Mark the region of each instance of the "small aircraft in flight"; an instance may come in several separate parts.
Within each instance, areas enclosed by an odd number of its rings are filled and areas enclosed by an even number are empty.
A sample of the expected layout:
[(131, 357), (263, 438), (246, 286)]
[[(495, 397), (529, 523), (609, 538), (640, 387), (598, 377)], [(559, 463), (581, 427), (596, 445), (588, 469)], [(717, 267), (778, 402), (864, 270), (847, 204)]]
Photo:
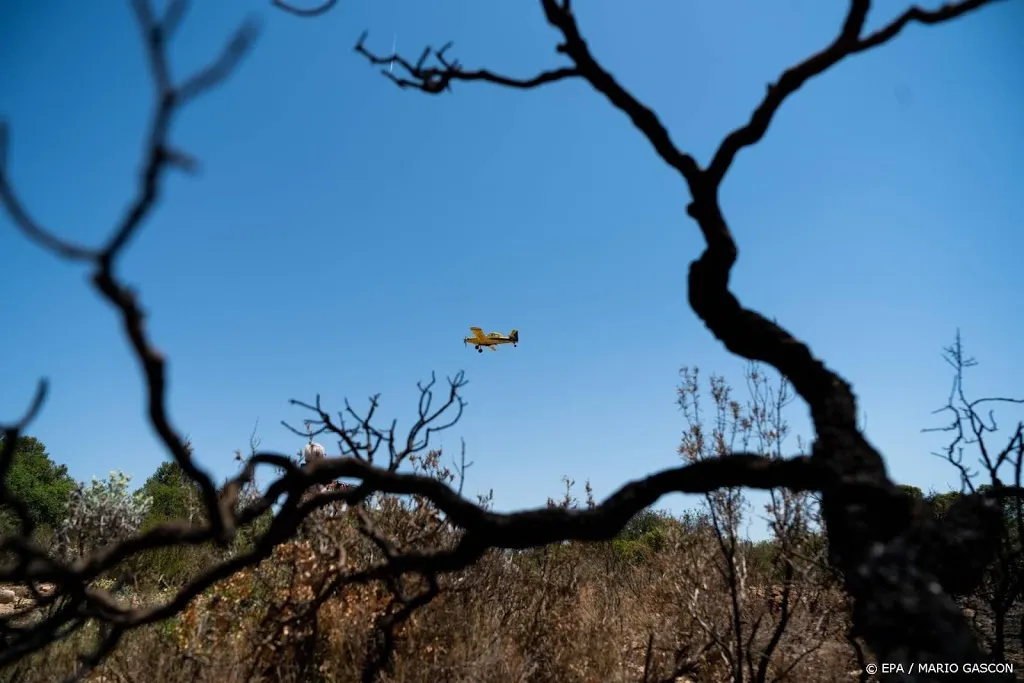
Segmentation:
[(493, 351), (497, 351), (497, 346), (504, 344), (511, 344), (515, 347), (518, 343), (519, 339), (519, 334), (517, 330), (513, 329), (508, 336), (495, 332), (485, 335), (480, 327), (469, 327), (474, 336), (464, 338), (464, 344), (471, 344), (475, 346), (477, 351), (482, 353), (484, 347), (488, 347)]

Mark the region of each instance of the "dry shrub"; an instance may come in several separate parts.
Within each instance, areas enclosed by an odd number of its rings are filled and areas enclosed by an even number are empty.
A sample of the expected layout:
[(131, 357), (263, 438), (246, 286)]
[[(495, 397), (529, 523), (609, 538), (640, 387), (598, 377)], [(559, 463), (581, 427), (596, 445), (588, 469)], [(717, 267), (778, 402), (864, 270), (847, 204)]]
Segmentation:
[[(773, 539), (754, 545), (739, 533), (751, 506), (737, 490), (724, 490), (708, 495), (700, 508), (678, 517), (647, 511), (633, 519), (617, 540), (601, 543), (568, 542), (520, 551), (491, 550), (469, 569), (439, 576), (436, 596), (425, 578), (411, 575), (389, 583), (361, 579), (359, 574), (394, 553), (452, 547), (462, 536), (426, 498), (375, 495), (350, 508), (338, 502), (318, 511), (302, 526), (300, 536), (275, 548), (270, 557), (209, 588), (174, 619), (130, 634), (93, 680), (234, 683), (356, 681), (382, 651), (393, 650), (378, 680), (388, 683), (478, 682), (517, 683), (636, 681), (835, 681), (856, 667), (844, 636), (848, 610), (844, 596), (828, 582), (813, 500), (775, 491), (765, 509)], [(721, 378), (711, 377), (711, 409), (707, 418), (701, 412), (696, 371), (685, 371), (679, 397), (687, 421), (681, 454), (694, 461), (738, 446), (770, 455), (779, 451), (787, 430), (780, 413), (786, 402), (785, 385), (769, 390), (759, 369), (749, 368), (750, 400), (741, 406)], [(416, 472), (454, 485), (468, 466), (464, 460), (450, 468), (437, 450), (410, 457), (409, 466)], [(583, 502), (574, 497), (574, 482), (565, 478), (563, 495), (547, 505), (572, 509), (595, 506), (589, 484)], [(424, 603), (406, 617), (402, 607), (418, 595)], [(24, 683), (43, 679), (28, 671)]]
[[(299, 537), (277, 547), (269, 558), (228, 578), (200, 595), (174, 620), (130, 634), (94, 680), (233, 683), (359, 681), (392, 632), (392, 654), (378, 680), (390, 683), (476, 682), (515, 683), (638, 681), (836, 681), (857, 667), (845, 636), (848, 610), (844, 596), (827, 580), (812, 500), (775, 492), (765, 509), (773, 540), (754, 545), (739, 533), (749, 505), (738, 491), (724, 490), (708, 496), (700, 509), (675, 517), (647, 511), (633, 520), (617, 540), (603, 543), (569, 542), (521, 551), (490, 550), (473, 567), (440, 577), (436, 596), (425, 578), (415, 576), (391, 583), (358, 579), (360, 573), (392, 553), (452, 547), (462, 537), (425, 498), (376, 495), (350, 509), (340, 503), (318, 511), (304, 524)], [(743, 441), (742, 447), (777, 452), (787, 430), (780, 414), (786, 395), (765, 390), (763, 374), (750, 368), (751, 402), (740, 406), (720, 378), (711, 378), (712, 412), (705, 428), (699, 409), (697, 374), (686, 372), (680, 394), (687, 422), (682, 457), (695, 460)], [(453, 484), (468, 465), (447, 467), (439, 450), (410, 459), (414, 471)], [(564, 479), (564, 494), (548, 506), (570, 508), (595, 505), (588, 484), (583, 502), (574, 498), (572, 480)], [(423, 605), (402, 619), (404, 601), (423, 595)]]
[[(701, 620), (724, 629), (730, 622), (729, 587), (712, 571), (696, 583), (685, 568), (695, 554), (708, 563), (716, 548), (709, 529), (695, 531), (679, 522), (668, 530), (668, 545), (642, 562), (623, 561), (609, 544), (567, 544), (520, 552), (489, 552), (471, 569), (447, 578), (440, 594), (398, 629), (393, 664), (380, 680), (390, 683), (469, 682), (519, 683), (684, 680), (728, 681), (731, 675), (721, 653), (727, 644), (713, 642)], [(332, 593), (329, 589), (331, 579), (360, 569), (354, 557), (371, 551), (351, 515), (320, 531), (352, 549), (342, 557), (332, 543), (300, 540), (282, 546), (270, 559), (225, 581), (200, 597), (177, 620), (131, 633), (112, 658), (97, 671), (95, 681), (239, 683), (360, 680), (381, 617), (394, 611), (392, 587), (379, 584), (352, 584)], [(838, 629), (822, 638), (817, 617), (846, 606), (837, 594), (812, 609), (797, 598), (783, 643), (774, 651), (770, 680), (836, 681), (856, 667)], [(760, 592), (758, 580), (744, 588), (742, 621), (747, 628), (761, 620), (760, 634), (770, 633), (780, 615), (769, 610), (770, 597)], [(62, 657), (61, 669), (70, 668), (71, 646), (67, 655), (51, 656), (49, 672)], [(776, 679), (804, 651), (825, 642), (783, 676)], [(29, 683), (53, 679), (40, 670), (19, 680)], [(755, 652), (763, 641), (755, 639), (750, 650)]]
[[(490, 553), (471, 571), (453, 578), (435, 600), (414, 614), (400, 632), (393, 665), (386, 681), (612, 681), (661, 680), (674, 673), (687, 673), (695, 680), (726, 680), (728, 671), (694, 614), (728, 623), (726, 588), (713, 580), (696, 587), (678, 568), (689, 553), (707, 551), (706, 539), (675, 539), (670, 548), (640, 565), (614, 559), (609, 545), (568, 544), (516, 554)], [(382, 586), (350, 586), (324, 602), (313, 621), (294, 620), (306, 611), (330, 564), (315, 570), (318, 554), (307, 542), (298, 542), (257, 568), (219, 586), (214, 594), (194, 603), (174, 629), (174, 644), (184, 659), (200, 663), (197, 680), (357, 680), (366, 661), (376, 620), (388, 611), (391, 596)], [(850, 654), (838, 637), (832, 641), (831, 662), (818, 657), (805, 659), (789, 672), (789, 680), (832, 680), (853, 668)], [(788, 646), (776, 650), (777, 670), (789, 667), (796, 653), (820, 641), (812, 612), (796, 610), (787, 630)], [(752, 588), (748, 593), (746, 620), (776, 622)], [(819, 610), (845, 608), (841, 599)]]

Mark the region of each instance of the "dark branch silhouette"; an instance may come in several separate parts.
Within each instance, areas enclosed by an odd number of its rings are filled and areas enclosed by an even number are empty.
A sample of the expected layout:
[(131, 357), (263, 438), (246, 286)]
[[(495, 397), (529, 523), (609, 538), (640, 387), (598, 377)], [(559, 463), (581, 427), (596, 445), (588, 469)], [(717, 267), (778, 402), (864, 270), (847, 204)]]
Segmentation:
[[(822, 474), (822, 512), (826, 523), (832, 562), (843, 572), (847, 589), (855, 600), (854, 615), (855, 634), (863, 637), (881, 661), (908, 664), (921, 662), (978, 661), (983, 657), (957, 605), (941, 590), (927, 558), (946, 555), (940, 550), (945, 541), (972, 532), (962, 525), (975, 522), (984, 529), (995, 505), (992, 499), (980, 500), (973, 519), (959, 519), (960, 527), (938, 529), (888, 477), (883, 458), (866, 440), (856, 424), (857, 402), (849, 383), (813, 355), (809, 347), (772, 320), (743, 306), (729, 288), (730, 272), (739, 252), (718, 201), (718, 188), (739, 151), (761, 140), (784, 101), (808, 81), (849, 56), (885, 44), (912, 22), (936, 24), (959, 17), (992, 2), (969, 0), (947, 4), (934, 11), (913, 7), (877, 32), (863, 34), (871, 0), (852, 0), (839, 34), (827, 47), (786, 71), (769, 88), (747, 123), (726, 135), (706, 169), (675, 145), (660, 119), (601, 66), (583, 39), (569, 0), (540, 0), (547, 22), (561, 33), (562, 40), (555, 49), (573, 64), (546, 81), (581, 77), (628, 117), (664, 162), (679, 172), (693, 197), (686, 213), (697, 222), (707, 244), (704, 253), (689, 266), (688, 290), (690, 305), (711, 332), (730, 351), (745, 358), (770, 364), (789, 380), (810, 409), (816, 435), (811, 460)], [(408, 75), (397, 84), (435, 94), (448, 90), (455, 81), (482, 81), (504, 86), (507, 79), (487, 71), (466, 71), (445, 56), (448, 46), (433, 53), (439, 66), (423, 67), (431, 51), (426, 49), (418, 62), (398, 61)], [(361, 40), (356, 49), (376, 65), (392, 60), (367, 52)], [(993, 554), (998, 543), (988, 535), (978, 552)], [(932, 674), (918, 674), (916, 681), (930, 678)]]
[[(946, 405), (934, 412), (951, 415), (951, 420), (944, 426), (923, 431), (948, 433), (952, 437), (944, 451), (933, 454), (952, 464), (960, 474), (962, 491), (936, 496), (948, 502), (948, 509), (936, 511), (948, 520), (972, 516), (979, 498), (977, 491), (999, 501), (998, 513), (986, 515), (990, 527), (972, 536), (966, 534), (950, 545), (949, 555), (960, 558), (959, 562), (948, 562), (943, 566), (944, 584), (954, 594), (967, 595), (970, 591), (992, 618), (992, 634), (986, 634), (988, 649), (996, 661), (1005, 661), (1010, 611), (1024, 595), (1024, 503), (1018, 494), (1024, 473), (1024, 422), (1020, 421), (1007, 433), (1001, 446), (991, 443), (999, 430), (992, 406), (1012, 407), (1024, 405), (1024, 399), (1001, 396), (970, 399), (965, 388), (965, 372), (978, 364), (975, 359), (966, 355), (960, 335), (957, 331), (954, 343), (944, 349), (944, 358), (953, 370), (953, 383)], [(994, 561), (990, 563), (984, 553), (977, 553), (974, 546), (985, 542), (988, 535), (999, 535), (1000, 543)], [(970, 448), (982, 470), (978, 471), (964, 461), (964, 451)], [(986, 482), (976, 488), (975, 482), (979, 475)], [(1012, 482), (1011, 487), (1002, 483), (1008, 476)]]
[[(365, 57), (373, 65), (397, 65), (407, 73), (406, 77), (396, 76), (391, 69), (382, 69), (381, 73), (402, 88), (415, 88), (431, 94), (435, 94), (450, 90), (450, 84), (453, 80), (468, 81), (480, 81), (518, 89), (530, 89), (581, 75), (576, 68), (562, 68), (544, 72), (528, 79), (521, 79), (503, 76), (486, 70), (465, 71), (457, 61), (450, 61), (445, 54), (454, 45), (450, 42), (436, 50), (426, 47), (414, 64), (397, 53), (385, 56), (377, 56), (367, 50), (364, 44), (369, 33), (364, 32), (354, 50)], [(427, 66), (427, 61), (431, 57), (439, 66)]]
[(166, 57), (166, 47), (184, 11), (185, 1), (179, 0), (171, 3), (165, 16), (158, 20), (145, 0), (137, 0), (132, 3), (143, 37), (148, 61), (157, 90), (156, 105), (151, 122), (147, 151), (136, 195), (114, 232), (104, 245), (94, 249), (67, 242), (33, 220), (14, 192), (6, 167), (7, 127), (0, 124), (0, 200), (22, 233), (45, 248), (67, 259), (88, 262), (93, 267), (92, 280), (97, 290), (116, 310), (145, 376), (149, 419), (171, 456), (200, 487), (218, 539), (226, 539), (230, 534), (224, 514), (219, 513), (216, 489), (210, 477), (193, 463), (186, 450), (184, 441), (171, 424), (165, 401), (165, 359), (149, 341), (144, 326), (144, 314), (132, 289), (120, 281), (115, 273), (118, 258), (149, 216), (160, 194), (162, 180), (171, 167), (191, 170), (196, 164), (189, 156), (173, 148), (168, 138), (173, 117), (184, 106), (228, 77), (252, 44), (257, 29), (251, 21), (240, 27), (216, 60), (180, 85), (172, 84)]
[[(81, 657), (78, 680), (110, 654), (128, 630), (176, 615), (209, 586), (269, 557), (313, 512), (340, 501), (355, 509), (376, 493), (428, 498), (462, 536), (452, 548), (402, 550), (366, 523), (361, 530), (380, 548), (383, 560), (337, 578), (337, 585), (380, 581), (392, 586), (399, 608), (384, 619), (363, 680), (373, 680), (389, 660), (394, 628), (437, 593), (437, 575), (469, 567), (491, 548), (522, 549), (568, 540), (599, 541), (613, 538), (636, 513), (670, 492), (703, 493), (729, 487), (820, 492), (832, 558), (855, 601), (855, 634), (864, 638), (882, 662), (982, 661), (981, 653), (960, 612), (933, 574), (935, 558), (951, 559), (943, 539), (962, 537), (994, 510), (993, 496), (979, 495), (971, 514), (959, 516), (956, 526), (938, 526), (888, 479), (883, 459), (856, 427), (856, 402), (850, 386), (789, 332), (759, 313), (743, 307), (727, 285), (738, 250), (718, 202), (718, 188), (739, 150), (760, 141), (784, 100), (806, 82), (848, 56), (887, 42), (913, 21), (929, 24), (950, 20), (988, 3), (981, 0), (953, 3), (933, 11), (912, 9), (878, 32), (862, 36), (869, 1), (853, 0), (840, 34), (827, 48), (786, 72), (773, 84), (747, 124), (727, 135), (706, 169), (677, 147), (657, 117), (598, 63), (581, 35), (568, 0), (540, 0), (548, 22), (563, 35), (557, 49), (571, 64), (527, 78), (506, 77), (487, 70), (467, 70), (446, 55), (450, 46), (426, 51), (413, 63), (398, 55), (376, 56), (360, 40), (355, 49), (374, 65), (397, 63), (403, 76), (387, 74), (398, 86), (434, 94), (449, 91), (454, 82), (482, 82), (526, 90), (572, 78), (582, 78), (628, 116), (664, 162), (679, 171), (693, 198), (687, 210), (705, 236), (706, 250), (689, 268), (689, 302), (711, 333), (736, 355), (772, 364), (809, 404), (817, 436), (810, 454), (783, 460), (739, 453), (669, 469), (629, 483), (592, 508), (580, 510), (547, 507), (503, 514), (493, 512), (433, 477), (400, 471), (403, 463), (428, 446), (431, 435), (456, 423), (463, 409), (461, 373), (450, 379), (447, 401), (433, 409), (433, 381), (421, 387), (418, 415), (406, 435), (374, 423), (378, 398), (362, 416), (348, 404), (336, 419), (316, 401), (292, 403), (313, 413), (301, 435), (332, 434), (338, 439), (339, 454), (298, 465), (283, 454), (257, 452), (244, 460), (240, 473), (219, 489), (197, 463), (168, 413), (164, 358), (149, 339), (137, 295), (117, 274), (117, 261), (151, 213), (169, 169), (193, 170), (197, 162), (169, 142), (171, 122), (183, 106), (228, 78), (255, 39), (254, 25), (243, 25), (212, 64), (178, 86), (170, 80), (166, 47), (187, 3), (174, 1), (160, 18), (144, 0), (132, 2), (141, 29), (157, 97), (136, 197), (107, 241), (97, 248), (71, 243), (35, 221), (16, 195), (6, 167), (7, 129), (0, 129), (0, 201), (23, 236), (55, 255), (91, 267), (93, 285), (118, 314), (145, 383), (149, 419), (169, 454), (201, 491), (207, 519), (201, 524), (166, 523), (68, 562), (49, 555), (32, 541), (28, 513), (3, 483), (0, 502), (15, 509), (22, 533), (2, 538), (0, 550), (16, 559), (0, 569), (0, 581), (55, 584), (53, 593), (35, 595), (46, 616), (30, 624), (0, 616), (0, 667), (16, 661), (76, 632), (90, 621), (101, 624), (100, 643)], [(95, 581), (144, 550), (215, 542), (224, 545), (268, 512), (274, 517), (248, 550), (211, 566), (162, 604), (127, 608)], [(46, 385), (42, 383), (25, 417), (5, 427), (0, 474), (8, 472), (16, 441), (42, 407)], [(278, 472), (256, 501), (239, 506), (239, 495), (261, 466)], [(306, 10), (275, 0), (273, 5), (296, 17), (322, 16), (336, 5), (334, 0)], [(399, 590), (402, 578), (425, 578), (427, 590), (408, 596)], [(352, 485), (309, 490), (341, 479), (351, 480)], [(978, 555), (994, 551), (983, 533)]]
[(271, 0), (271, 4), (275, 7), (295, 16), (306, 18), (312, 18), (324, 15), (332, 9), (337, 4), (338, 0), (326, 0), (319, 5), (304, 9), (295, 6), (282, 0)]

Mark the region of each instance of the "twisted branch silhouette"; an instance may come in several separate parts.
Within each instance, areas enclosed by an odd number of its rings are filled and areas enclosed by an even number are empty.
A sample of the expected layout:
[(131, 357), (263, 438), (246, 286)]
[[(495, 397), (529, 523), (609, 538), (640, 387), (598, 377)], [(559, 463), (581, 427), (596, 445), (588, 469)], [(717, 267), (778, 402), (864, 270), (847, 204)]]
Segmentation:
[[(768, 90), (748, 122), (725, 137), (706, 169), (676, 147), (659, 119), (600, 65), (583, 40), (569, 1), (540, 0), (547, 19), (564, 37), (557, 50), (572, 63), (522, 80), (485, 70), (466, 70), (446, 55), (450, 46), (424, 52), (417, 61), (370, 53), (361, 37), (355, 50), (376, 66), (395, 62), (404, 75), (386, 74), (399, 86), (438, 95), (463, 80), (528, 90), (572, 78), (582, 78), (628, 116), (663, 161), (679, 172), (693, 196), (687, 210), (705, 236), (706, 249), (689, 267), (689, 303), (715, 337), (737, 355), (771, 364), (789, 380), (810, 406), (817, 437), (810, 453), (780, 460), (744, 453), (673, 468), (628, 483), (592, 509), (539, 508), (504, 514), (492, 512), (432, 477), (399, 471), (403, 461), (428, 446), (431, 435), (456, 423), (463, 408), (461, 374), (449, 379), (448, 401), (431, 410), (433, 382), (420, 386), (420, 415), (403, 439), (395, 426), (376, 426), (377, 396), (362, 416), (348, 404), (336, 420), (317, 401), (292, 403), (313, 413), (309, 427), (338, 438), (338, 454), (299, 466), (284, 455), (259, 451), (246, 459), (239, 473), (219, 489), (197, 463), (168, 414), (165, 360), (149, 338), (136, 292), (117, 275), (117, 261), (153, 210), (168, 170), (193, 170), (197, 162), (169, 142), (171, 123), (183, 106), (227, 79), (251, 46), (257, 31), (251, 21), (240, 27), (216, 61), (178, 86), (171, 81), (165, 49), (188, 3), (176, 0), (158, 18), (145, 0), (132, 2), (158, 94), (136, 195), (108, 240), (97, 249), (66, 240), (37, 222), (15, 193), (6, 167), (7, 127), (0, 128), (0, 200), (16, 228), (28, 239), (57, 256), (92, 268), (92, 285), (117, 312), (144, 381), (149, 419), (169, 454), (200, 489), (207, 516), (202, 524), (166, 523), (68, 562), (50, 556), (31, 541), (33, 528), (24, 503), (0, 485), (0, 502), (17, 512), (20, 533), (0, 538), (0, 549), (17, 559), (0, 570), (0, 581), (56, 584), (52, 594), (35, 594), (41, 606), (52, 608), (43, 619), (28, 625), (0, 616), (0, 666), (8, 665), (71, 635), (90, 621), (102, 624), (100, 644), (82, 656), (72, 680), (80, 680), (107, 657), (129, 630), (174, 616), (211, 585), (269, 557), (274, 548), (294, 537), (302, 521), (316, 510), (340, 501), (355, 509), (375, 493), (424, 496), (463, 534), (455, 547), (401, 551), (366, 527), (384, 553), (381, 562), (337, 579), (337, 583), (396, 582), (406, 575), (426, 578), (428, 591), (403, 598), (404, 607), (385, 620), (363, 678), (370, 682), (387, 665), (394, 640), (390, 630), (437, 593), (436, 576), (471, 566), (490, 548), (521, 549), (568, 540), (596, 541), (613, 538), (634, 514), (670, 492), (705, 493), (722, 487), (779, 488), (820, 491), (832, 557), (855, 600), (855, 627), (881, 660), (890, 662), (979, 661), (982, 656), (963, 618), (929, 568), (956, 559), (942, 539), (972, 534), (971, 525), (985, 526), (995, 508), (987, 496), (976, 496), (972, 515), (959, 515), (959, 528), (937, 527), (888, 478), (883, 459), (856, 428), (856, 403), (850, 385), (780, 325), (743, 306), (729, 288), (729, 275), (739, 253), (718, 202), (718, 188), (739, 151), (760, 141), (784, 100), (808, 81), (850, 55), (884, 44), (912, 22), (934, 25), (996, 1), (968, 0), (930, 11), (912, 8), (878, 32), (862, 36), (869, 1), (853, 0), (839, 36), (829, 46), (784, 73)], [(249, 550), (210, 567), (162, 604), (128, 608), (94, 584), (97, 578), (145, 550), (213, 542), (224, 546), (268, 511), (274, 517)], [(47, 386), (42, 380), (25, 416), (3, 427), (0, 475), (7, 476), (17, 439), (43, 407)], [(261, 466), (279, 472), (256, 501), (240, 508), (237, 496)], [(274, 0), (272, 5), (300, 17), (322, 16), (336, 5), (335, 0), (307, 10)], [(339, 479), (352, 480), (352, 486), (317, 488)]]
[[(952, 540), (986, 529), (978, 552), (991, 557), (998, 544), (996, 504), (990, 497), (978, 497), (958, 528), (938, 528), (916, 503), (889, 479), (882, 456), (870, 445), (856, 425), (856, 399), (848, 382), (813, 355), (809, 347), (780, 325), (741, 304), (728, 285), (739, 251), (719, 203), (719, 188), (740, 150), (761, 141), (784, 101), (808, 82), (848, 57), (887, 43), (913, 22), (930, 25), (957, 19), (996, 0), (963, 0), (930, 11), (914, 6), (874, 33), (864, 31), (871, 0), (852, 0), (838, 35), (826, 47), (785, 71), (770, 85), (748, 121), (725, 136), (706, 168), (677, 147), (656, 114), (627, 90), (598, 62), (582, 36), (570, 0), (540, 0), (547, 22), (562, 35), (555, 50), (572, 64), (528, 79), (511, 78), (483, 70), (466, 70), (448, 55), (450, 43), (438, 50), (427, 48), (415, 63), (396, 55), (377, 55), (365, 48), (365, 33), (354, 48), (373, 65), (398, 64), (401, 74), (385, 74), (399, 86), (434, 95), (450, 91), (454, 82), (483, 82), (526, 90), (562, 80), (582, 79), (626, 115), (665, 163), (678, 172), (692, 195), (686, 212), (697, 224), (706, 242), (703, 254), (689, 265), (688, 302), (707, 328), (729, 351), (746, 359), (768, 363), (788, 379), (810, 408), (816, 436), (809, 460), (821, 482), (822, 512), (827, 528), (831, 561), (844, 573), (846, 587), (854, 599), (854, 633), (864, 638), (880, 661), (904, 664), (951, 661), (982, 661), (982, 654), (963, 616), (933, 574), (934, 560), (956, 562)], [(929, 680), (935, 675), (917, 672), (907, 680)]]

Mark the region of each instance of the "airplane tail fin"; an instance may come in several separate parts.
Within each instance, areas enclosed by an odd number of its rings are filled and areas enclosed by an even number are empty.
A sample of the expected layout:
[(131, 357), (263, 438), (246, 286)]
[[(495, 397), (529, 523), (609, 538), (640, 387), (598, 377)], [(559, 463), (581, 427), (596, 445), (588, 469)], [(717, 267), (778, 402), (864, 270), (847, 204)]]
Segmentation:
[(519, 335), (518, 330), (514, 329), (510, 333), (509, 337), (513, 342), (514, 343), (518, 343), (519, 339)]

